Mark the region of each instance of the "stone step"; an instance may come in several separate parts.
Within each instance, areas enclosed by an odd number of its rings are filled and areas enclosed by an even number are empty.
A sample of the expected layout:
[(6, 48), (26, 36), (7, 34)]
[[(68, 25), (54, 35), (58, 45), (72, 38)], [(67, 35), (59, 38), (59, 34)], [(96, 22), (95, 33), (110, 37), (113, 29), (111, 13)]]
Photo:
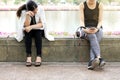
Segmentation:
[[(80, 62), (88, 61), (89, 59), (89, 42), (85, 40), (82, 40), (81, 43), (80, 47), (78, 44), (79, 40), (80, 39), (76, 39), (68, 38), (70, 39), (64, 38), (66, 39), (57, 39), (53, 42), (51, 42), (45, 39), (43, 39), (43, 42), (42, 47), (43, 45), (42, 52), (42, 60), (45, 62), (77, 62), (82, 61)], [(26, 56), (25, 49), (24, 41), (20, 42), (21, 43), (17, 42), (14, 38), (1, 38), (0, 41), (0, 61), (9, 62), (25, 61), (26, 60)], [(100, 44), (101, 50), (101, 54), (103, 58), (107, 61), (120, 61), (120, 38), (103, 38)], [(32, 45), (32, 50), (33, 52), (32, 51), (33, 61), (35, 58), (36, 52), (34, 42)]]

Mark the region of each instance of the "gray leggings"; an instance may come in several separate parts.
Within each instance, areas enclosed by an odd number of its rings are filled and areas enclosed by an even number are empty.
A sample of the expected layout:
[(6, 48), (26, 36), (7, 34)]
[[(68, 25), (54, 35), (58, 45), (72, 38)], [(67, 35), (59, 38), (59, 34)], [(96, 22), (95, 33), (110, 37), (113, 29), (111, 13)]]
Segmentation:
[[(97, 56), (101, 56), (100, 51), (100, 47), (99, 43), (101, 40), (103, 36), (103, 31), (101, 27), (98, 32), (94, 34), (87, 34), (87, 36), (86, 36), (88, 41), (90, 42), (90, 60), (92, 60), (96, 58)], [(82, 35), (86, 34), (82, 29)]]

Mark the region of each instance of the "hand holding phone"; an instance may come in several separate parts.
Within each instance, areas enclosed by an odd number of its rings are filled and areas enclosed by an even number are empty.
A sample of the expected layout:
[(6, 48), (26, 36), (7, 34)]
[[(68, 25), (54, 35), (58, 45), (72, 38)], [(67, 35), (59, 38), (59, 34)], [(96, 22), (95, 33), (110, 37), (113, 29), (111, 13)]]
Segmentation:
[(96, 28), (95, 27), (91, 27), (90, 30), (95, 30)]

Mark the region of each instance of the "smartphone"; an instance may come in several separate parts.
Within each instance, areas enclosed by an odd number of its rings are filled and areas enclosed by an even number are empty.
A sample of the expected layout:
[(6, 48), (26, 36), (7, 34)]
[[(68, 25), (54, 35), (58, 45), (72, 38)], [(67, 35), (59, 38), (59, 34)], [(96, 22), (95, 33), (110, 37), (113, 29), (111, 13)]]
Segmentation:
[(91, 27), (90, 30), (95, 30), (95, 27)]

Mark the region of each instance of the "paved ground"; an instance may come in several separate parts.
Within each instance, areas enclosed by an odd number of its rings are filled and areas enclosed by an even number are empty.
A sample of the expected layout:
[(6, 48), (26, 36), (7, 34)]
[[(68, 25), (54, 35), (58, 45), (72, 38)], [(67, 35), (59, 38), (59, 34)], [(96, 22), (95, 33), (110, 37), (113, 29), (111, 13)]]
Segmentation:
[(26, 67), (24, 62), (0, 62), (0, 80), (120, 80), (120, 62), (108, 62), (104, 69), (103, 70), (99, 70), (97, 69), (93, 71), (89, 70), (87, 70), (87, 63), (68, 63), (70, 62), (65, 63), (57, 62), (58, 63), (54, 62), (44, 62), (41, 67), (33, 67), (35, 66), (30, 67)]

